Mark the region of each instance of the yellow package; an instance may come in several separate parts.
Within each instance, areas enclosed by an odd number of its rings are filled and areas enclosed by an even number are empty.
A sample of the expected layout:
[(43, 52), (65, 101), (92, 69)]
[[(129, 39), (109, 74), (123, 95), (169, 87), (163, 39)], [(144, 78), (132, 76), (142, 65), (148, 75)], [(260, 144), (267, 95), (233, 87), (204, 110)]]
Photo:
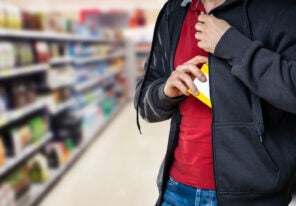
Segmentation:
[(206, 76), (207, 80), (206, 82), (201, 82), (197, 77), (194, 81), (195, 86), (197, 87), (198, 91), (199, 94), (196, 97), (191, 90), (188, 90), (188, 92), (201, 101), (209, 107), (212, 108), (212, 106), (210, 98), (209, 78), (209, 71), (208, 64), (204, 64), (201, 69), (201, 70), (204, 74)]

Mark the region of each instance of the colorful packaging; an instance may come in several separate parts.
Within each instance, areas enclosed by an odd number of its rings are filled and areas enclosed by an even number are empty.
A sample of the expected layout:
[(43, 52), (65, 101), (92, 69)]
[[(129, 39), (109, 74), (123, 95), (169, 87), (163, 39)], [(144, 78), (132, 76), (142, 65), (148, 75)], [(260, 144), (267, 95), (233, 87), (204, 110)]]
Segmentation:
[(47, 161), (45, 157), (40, 154), (36, 154), (29, 162), (30, 171), (30, 175), (32, 182), (39, 183), (43, 183), (47, 181), (49, 177), (49, 169)]
[(206, 76), (207, 80), (206, 82), (202, 82), (198, 79), (196, 78), (194, 81), (195, 86), (199, 89), (198, 90), (199, 95), (197, 96), (193, 95), (192, 91), (190, 90), (187, 91), (205, 104), (209, 107), (212, 108), (212, 106), (210, 98), (209, 80), (209, 69), (207, 64), (204, 64), (201, 69), (201, 70), (204, 74)]
[(28, 122), (30, 123), (28, 123), (31, 129), (33, 136), (32, 141), (33, 143), (39, 141), (44, 135), (46, 131), (45, 130), (44, 125), (44, 121), (42, 117), (37, 117), (33, 118), (33, 119)]

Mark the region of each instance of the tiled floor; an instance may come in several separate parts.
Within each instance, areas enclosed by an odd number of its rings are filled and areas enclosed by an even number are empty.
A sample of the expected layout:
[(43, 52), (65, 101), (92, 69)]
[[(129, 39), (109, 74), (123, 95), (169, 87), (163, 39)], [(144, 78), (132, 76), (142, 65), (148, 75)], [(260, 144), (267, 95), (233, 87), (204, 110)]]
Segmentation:
[[(153, 124), (142, 123), (143, 136), (140, 136), (136, 127), (135, 118), (135, 112), (131, 103), (124, 110), (105, 131), (100, 136), (82, 157), (74, 166), (41, 204), (41, 206), (153, 206), (157, 197), (156, 178), (158, 169), (165, 151), (167, 142), (168, 128), (169, 124), (168, 122)], [(295, 200), (290, 206), (296, 206)]]

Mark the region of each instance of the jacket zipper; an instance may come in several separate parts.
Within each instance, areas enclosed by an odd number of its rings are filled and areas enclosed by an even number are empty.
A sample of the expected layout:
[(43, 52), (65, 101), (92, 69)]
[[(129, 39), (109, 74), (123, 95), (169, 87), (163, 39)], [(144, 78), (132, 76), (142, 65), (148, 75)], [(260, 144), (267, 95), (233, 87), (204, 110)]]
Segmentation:
[[(215, 139), (214, 130), (215, 112), (215, 105), (213, 95), (213, 88), (212, 86), (213, 78), (211, 74), (211, 54), (208, 55), (209, 73), (209, 83), (210, 95), (212, 107), (212, 124), (211, 129), (212, 127), (212, 145), (213, 163), (214, 175), (215, 181), (215, 185), (216, 191), (218, 191), (218, 187), (217, 182), (219, 182), (215, 180), (218, 180), (218, 175), (216, 174), (215, 159), (215, 152), (214, 143)], [(220, 202), (219, 199), (220, 199), (218, 194), (217, 192), (217, 197), (218, 203)]]

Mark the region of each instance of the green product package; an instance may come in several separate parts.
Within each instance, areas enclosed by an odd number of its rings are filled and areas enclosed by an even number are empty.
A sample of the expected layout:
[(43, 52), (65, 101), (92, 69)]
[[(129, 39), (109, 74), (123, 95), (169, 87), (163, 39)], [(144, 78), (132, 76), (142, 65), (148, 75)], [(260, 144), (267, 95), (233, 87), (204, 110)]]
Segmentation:
[(41, 139), (45, 132), (44, 130), (43, 123), (43, 119), (41, 117), (37, 117), (35, 118), (30, 121), (29, 120), (29, 125), (32, 131), (33, 136), (32, 141), (33, 143), (36, 142)]

